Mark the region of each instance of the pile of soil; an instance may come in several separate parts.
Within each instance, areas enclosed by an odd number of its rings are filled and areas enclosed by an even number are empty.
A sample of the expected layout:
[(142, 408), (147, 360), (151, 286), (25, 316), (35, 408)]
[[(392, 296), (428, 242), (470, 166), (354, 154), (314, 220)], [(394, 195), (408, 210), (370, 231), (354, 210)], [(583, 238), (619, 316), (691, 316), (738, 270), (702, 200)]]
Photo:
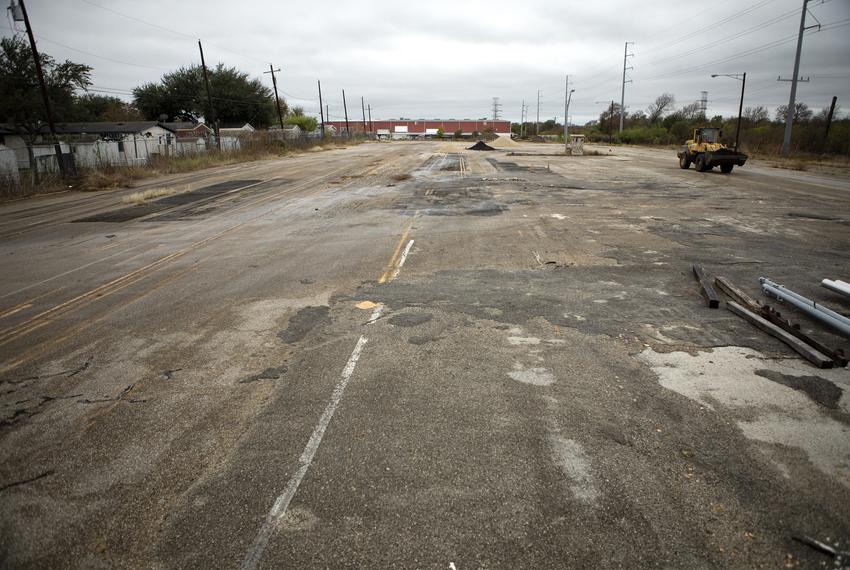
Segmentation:
[(468, 148), (468, 150), (483, 151), (494, 151), (495, 149), (487, 144), (483, 141), (479, 140), (476, 144)]
[(519, 147), (520, 145), (509, 136), (505, 135), (499, 135), (496, 139), (489, 142), (490, 146), (496, 149), (500, 149), (512, 147)]

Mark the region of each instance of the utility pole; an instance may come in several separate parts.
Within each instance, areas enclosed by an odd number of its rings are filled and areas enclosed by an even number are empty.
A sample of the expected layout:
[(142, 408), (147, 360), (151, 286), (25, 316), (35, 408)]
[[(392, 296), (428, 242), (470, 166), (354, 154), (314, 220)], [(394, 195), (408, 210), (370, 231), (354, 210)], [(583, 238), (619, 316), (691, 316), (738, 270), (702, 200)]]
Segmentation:
[(826, 143), (828, 139), (828, 134), (831, 126), (837, 101), (837, 96), (833, 96), (827, 118), (824, 139)]
[(280, 102), (278, 94), (275, 72), (280, 72), (281, 70), (279, 68), (275, 70), (272, 64), (269, 64), (270, 70), (263, 73), (270, 73), (271, 75), (274, 90), (276, 107), (279, 120), (280, 127), (282, 132), (284, 127), (280, 105)]
[(621, 94), (619, 128), (619, 132), (622, 132), (624, 127), (624, 117), (625, 111), (624, 100), (625, 84), (633, 82), (631, 80), (626, 81), (626, 73), (627, 69), (633, 69), (633, 67), (627, 67), (627, 60), (632, 54), (628, 54), (628, 45), (635, 42), (625, 42), (623, 70)]
[(521, 139), (524, 135), (525, 112), (525, 104), (523, 99), (522, 103), (521, 112), (520, 130), (519, 134)]
[[(18, 0), (34, 59), (36, 73), (42, 96), (46, 114), (47, 121), (51, 136), (53, 140), (57, 163), (62, 178), (66, 176), (65, 166), (63, 160), (61, 147), (57, 135), (50, 102), (41, 66), (41, 62), (24, 2), (24, 0)], [(14, 17), (14, 4), (13, 7), (13, 20), (21, 21)], [(35, 170), (37, 175), (37, 166), (32, 165)]]
[(347, 107), (344, 89), (342, 91), (343, 102), (344, 104), (344, 115), (346, 127), (346, 135), (350, 137), (350, 132), (349, 121), (347, 113)]
[(609, 131), (611, 138), (613, 135), (613, 118), (614, 106), (614, 102), (612, 99), (611, 104), (609, 116)]
[(498, 122), (499, 118), (501, 105), (499, 102), (499, 97), (493, 97), (492, 109), (493, 111), (493, 120)]
[(536, 136), (539, 136), (539, 124), (540, 102), (540, 95), (541, 91), (539, 90), (538, 89), (537, 100), (537, 108), (536, 129)]
[(324, 139), (325, 133), (325, 124), (326, 116), (324, 113), (324, 108), (322, 100), (321, 85), (320, 80), (317, 80), (318, 86), (319, 102), (319, 106), (321, 123), (320, 130), (322, 138)]
[(571, 99), (571, 96), (574, 91), (569, 89), (569, 75), (566, 75), (565, 90), (565, 110), (564, 131), (565, 151), (565, 155), (569, 146), (569, 107)]
[(783, 142), (781, 149), (781, 156), (788, 156), (790, 147), (794, 112), (796, 100), (796, 94), (803, 37), (806, 28), (805, 24), (808, 0), (803, 0), (801, 19), (799, 29), (793, 74), (791, 81), (791, 88), (788, 107), (786, 113), (786, 121)]
[(210, 113), (210, 120), (212, 123), (217, 146), (218, 150), (221, 150), (221, 143), (219, 133), (218, 122), (217, 122), (211, 94), (207, 68), (205, 62), (201, 39), (198, 42), (204, 78)]
[(373, 131), (373, 127), (371, 115), (371, 104), (367, 105), (368, 116), (369, 126), (369, 132), (372, 133)]
[(363, 96), (361, 96), (362, 119), (363, 128), (364, 134), (365, 134), (367, 130), (366, 125), (366, 120), (365, 105)]

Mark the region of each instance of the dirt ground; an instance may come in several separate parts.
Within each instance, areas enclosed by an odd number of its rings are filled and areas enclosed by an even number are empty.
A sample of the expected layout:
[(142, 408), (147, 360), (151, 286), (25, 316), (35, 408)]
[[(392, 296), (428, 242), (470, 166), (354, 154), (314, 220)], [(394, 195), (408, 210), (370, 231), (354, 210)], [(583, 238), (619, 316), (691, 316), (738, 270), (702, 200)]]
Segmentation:
[[(690, 269), (697, 262), (763, 301), (757, 278), (766, 276), (848, 315), (850, 301), (819, 286), (821, 278), (850, 280), (850, 178), (824, 172), (799, 172), (750, 163), (729, 175), (680, 170), (673, 151), (597, 146), (599, 156), (559, 156), (557, 145), (506, 145), (491, 152), (469, 152), (458, 142), (398, 142), (369, 144), (173, 176), (112, 193), (71, 193), (0, 205), (0, 563), (3, 567), (482, 568), (833, 568), (833, 559), (793, 539), (808, 536), (850, 551), (850, 376), (847, 369), (820, 370), (724, 308), (708, 309)], [(782, 313), (827, 345), (850, 351), (850, 342), (782, 304)], [(182, 190), (139, 203), (124, 198), (156, 187)]]

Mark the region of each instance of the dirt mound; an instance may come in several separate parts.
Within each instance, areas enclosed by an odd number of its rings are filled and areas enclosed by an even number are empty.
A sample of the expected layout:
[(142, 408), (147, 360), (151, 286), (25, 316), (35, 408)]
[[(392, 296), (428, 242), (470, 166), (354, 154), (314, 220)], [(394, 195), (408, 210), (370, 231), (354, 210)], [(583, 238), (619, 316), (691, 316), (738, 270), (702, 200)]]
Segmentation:
[(468, 148), (468, 150), (483, 151), (494, 151), (495, 149), (487, 144), (483, 141), (479, 140), (476, 144)]
[(501, 135), (489, 143), (491, 147), (498, 149), (503, 148), (516, 147), (521, 146), (509, 136), (503, 136)]

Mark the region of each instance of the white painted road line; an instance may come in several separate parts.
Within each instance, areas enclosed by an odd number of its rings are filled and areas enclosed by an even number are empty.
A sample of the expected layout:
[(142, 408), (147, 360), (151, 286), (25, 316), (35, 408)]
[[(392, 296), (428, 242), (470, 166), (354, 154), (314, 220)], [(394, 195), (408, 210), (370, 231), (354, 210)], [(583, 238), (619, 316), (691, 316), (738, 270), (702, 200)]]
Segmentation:
[(397, 266), (393, 272), (389, 280), (391, 281), (398, 277), (399, 274), (414, 243), (412, 238), (407, 244), (401, 256)]
[(276, 530), (308, 469), (318, 449), (327, 428), (341, 400), (344, 391), (352, 375), (363, 348), (367, 341), (367, 337), (361, 336), (358, 341), (346, 365), (327, 405), (320, 419), (299, 459), (299, 466), (281, 495), (277, 497), (250, 549), (247, 553), (240, 567), (243, 570), (252, 570), (256, 568), (272, 535)]

